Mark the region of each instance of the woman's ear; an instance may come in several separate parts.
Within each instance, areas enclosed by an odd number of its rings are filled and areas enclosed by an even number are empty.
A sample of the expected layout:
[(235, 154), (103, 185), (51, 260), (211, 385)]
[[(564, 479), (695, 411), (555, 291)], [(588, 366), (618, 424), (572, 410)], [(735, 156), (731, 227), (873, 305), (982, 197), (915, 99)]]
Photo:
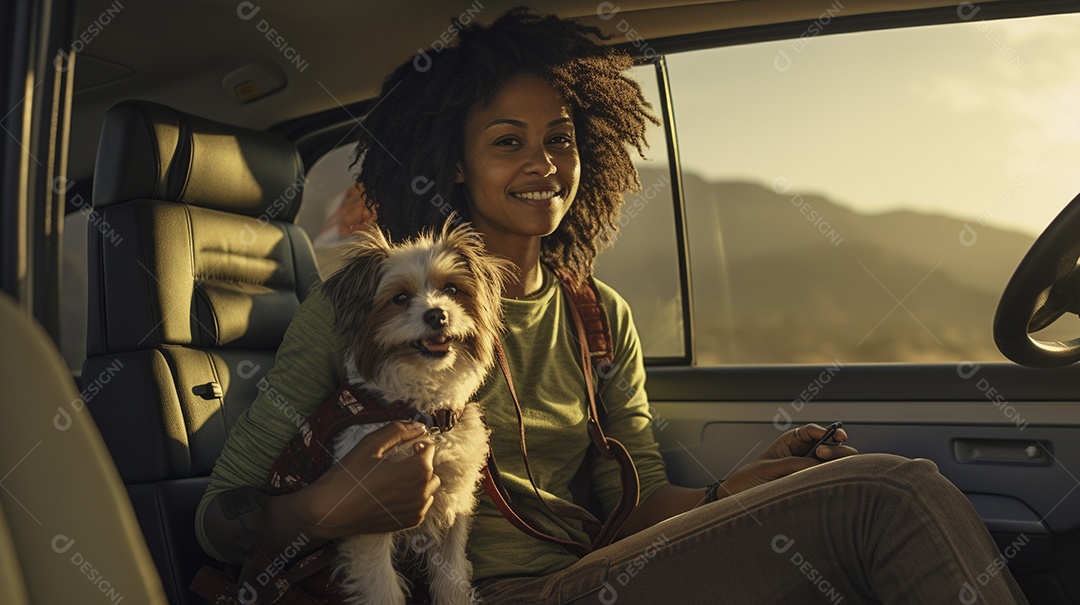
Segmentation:
[(460, 184), (464, 183), (464, 170), (460, 161), (456, 163), (455, 178), (455, 183)]

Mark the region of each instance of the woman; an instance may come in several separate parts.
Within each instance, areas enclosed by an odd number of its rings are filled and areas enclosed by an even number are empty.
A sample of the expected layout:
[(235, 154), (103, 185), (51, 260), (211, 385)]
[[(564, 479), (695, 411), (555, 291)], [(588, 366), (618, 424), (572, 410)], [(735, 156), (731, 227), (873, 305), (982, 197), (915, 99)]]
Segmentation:
[[(640, 186), (627, 147), (643, 150), (646, 121), (653, 120), (639, 87), (624, 74), (631, 60), (600, 44), (595, 30), (514, 9), (487, 28), (464, 27), (459, 45), (407, 61), (388, 77), (375, 110), (367, 118), (357, 152), (369, 205), (378, 208), (379, 224), (397, 240), (442, 223), (451, 209), (466, 217), (482, 235), (488, 249), (513, 261), (519, 278), (505, 287), (504, 300), (508, 329), (503, 341), (526, 415), (530, 462), (541, 493), (550, 502), (572, 503), (572, 484), (587, 450), (585, 387), (562, 295), (550, 267), (565, 267), (581, 277), (590, 274), (596, 253), (614, 234), (623, 191)], [(979, 583), (980, 573), (994, 566), (997, 548), (963, 495), (938, 474), (932, 463), (882, 455), (853, 456), (842, 429), (835, 437), (841, 444), (817, 447), (817, 458), (805, 456), (825, 429), (811, 424), (785, 433), (755, 460), (731, 473), (725, 483), (692, 489), (669, 484), (651, 429), (640, 348), (626, 302), (602, 283), (598, 289), (612, 328), (616, 359), (600, 388), (607, 410), (604, 432), (625, 444), (637, 464), (642, 502), (624, 526), (622, 540), (579, 559), (559, 546), (527, 537), (505, 521), (488, 498), (482, 496), (468, 545), (477, 587), (485, 602), (602, 603), (711, 602), (788, 603), (820, 600), (897, 603), (971, 602), (965, 594), (995, 603), (1026, 602), (1006, 569)], [(221, 510), (223, 492), (244, 485), (262, 487), (270, 464), (297, 427), (289, 418), (306, 416), (333, 393), (342, 378), (341, 351), (330, 335), (333, 311), (318, 291), (304, 302), (285, 338), (264, 391), (233, 430), (199, 509), (199, 541), (217, 559), (237, 561), (246, 535), (272, 557), (300, 541), (305, 552), (333, 538), (412, 527), (421, 520), (440, 481), (431, 472), (431, 450), (397, 463), (381, 463), (381, 454), (400, 441), (416, 437), (423, 427), (396, 423), (373, 434), (311, 486), (287, 496), (262, 497), (255, 512), (231, 522)], [(536, 502), (518, 453), (517, 422), (504, 380), (497, 370), (479, 392), (506, 488), (557, 537), (587, 542), (581, 525), (552, 514)], [(587, 466), (601, 504), (609, 511), (620, 495), (616, 468), (602, 459)]]

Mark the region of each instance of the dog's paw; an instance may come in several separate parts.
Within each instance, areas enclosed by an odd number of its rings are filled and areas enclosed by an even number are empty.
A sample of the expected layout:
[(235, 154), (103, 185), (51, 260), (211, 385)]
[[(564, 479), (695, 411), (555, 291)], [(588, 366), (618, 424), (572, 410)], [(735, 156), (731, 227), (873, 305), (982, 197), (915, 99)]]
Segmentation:
[(397, 462), (413, 456), (419, 453), (425, 448), (434, 446), (434, 440), (430, 437), (425, 435), (418, 438), (399, 444), (384, 454), (384, 459), (391, 462)]

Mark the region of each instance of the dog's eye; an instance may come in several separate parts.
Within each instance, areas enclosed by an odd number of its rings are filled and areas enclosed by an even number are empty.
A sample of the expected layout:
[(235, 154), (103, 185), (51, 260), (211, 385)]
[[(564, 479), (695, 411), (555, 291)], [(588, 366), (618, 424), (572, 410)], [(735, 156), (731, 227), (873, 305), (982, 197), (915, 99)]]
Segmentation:
[(409, 298), (408, 294), (404, 293), (400, 293), (393, 298), (392, 302), (397, 305), (403, 305), (407, 304)]
[(443, 288), (443, 292), (448, 295), (453, 296), (458, 293), (458, 287), (453, 284), (448, 284)]

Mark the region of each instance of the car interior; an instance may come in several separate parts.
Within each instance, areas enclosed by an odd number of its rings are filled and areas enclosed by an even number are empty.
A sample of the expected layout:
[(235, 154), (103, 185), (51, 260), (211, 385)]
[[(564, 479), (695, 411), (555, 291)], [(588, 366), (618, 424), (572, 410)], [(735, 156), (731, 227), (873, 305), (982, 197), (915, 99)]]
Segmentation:
[[(231, 425), (258, 394), (293, 314), (325, 270), (320, 227), (354, 174), (350, 143), (375, 103), (383, 77), (404, 59), (446, 49), (463, 25), (491, 20), (516, 3), (434, 1), (417, 5), (330, 0), (317, 5), (248, 2), (124, 3), (120, 0), (11, 1), (3, 9), (5, 99), (0, 260), (0, 383), (5, 385), (0, 463), (0, 603), (203, 603), (188, 587), (202, 565), (216, 565), (195, 540), (194, 514)], [(1008, 566), (1032, 603), (1080, 604), (1080, 376), (1077, 332), (1080, 198), (1054, 198), (1041, 236), (992, 232), (981, 219), (951, 219), (946, 240), (981, 234), (983, 245), (957, 248), (986, 250), (1004, 241), (1016, 254), (995, 265), (992, 280), (972, 269), (949, 279), (988, 281), (992, 299), (975, 330), (990, 352), (853, 359), (817, 337), (807, 338), (821, 356), (770, 361), (730, 355), (724, 341), (738, 334), (740, 297), (707, 284), (753, 274), (772, 299), (804, 308), (796, 323), (820, 324), (792, 286), (769, 272), (815, 270), (791, 250), (777, 249), (771, 265), (727, 265), (739, 238), (742, 182), (713, 187), (681, 167), (690, 137), (678, 131), (676, 76), (696, 77), (678, 58), (720, 49), (764, 48), (770, 58), (762, 70), (780, 76), (810, 61), (810, 45), (885, 32), (967, 27), (982, 51), (1003, 64), (1034, 56), (1006, 26), (1080, 13), (1074, 2), (942, 2), (938, 0), (782, 0), (570, 2), (538, 1), (531, 8), (598, 27), (638, 60), (635, 68), (664, 123), (651, 138), (656, 163), (641, 167), (643, 191), (628, 199), (618, 243), (598, 261), (597, 275), (626, 294), (643, 334), (654, 426), (673, 483), (698, 486), (722, 477), (792, 423), (842, 420), (861, 451), (929, 458), (970, 499), (1004, 554), (987, 565), (987, 575)], [(860, 222), (841, 222), (834, 207), (809, 193), (794, 198), (778, 175), (762, 188), (799, 229), (828, 251), (857, 247)], [(922, 283), (916, 270), (907, 286), (890, 293), (883, 310), (916, 317), (905, 329), (942, 350), (954, 341), (903, 305)], [(694, 239), (695, 224), (734, 223), (715, 256)], [(823, 304), (850, 310), (867, 304), (822, 276)], [(1055, 152), (1069, 154), (1077, 117), (1061, 126)], [(787, 322), (776, 330), (777, 347), (803, 348)], [(1080, 98), (1058, 93), (1063, 113), (1080, 115)], [(1001, 73), (1004, 81), (1039, 73), (1040, 65)], [(918, 55), (918, 48), (893, 47), (889, 53)], [(880, 265), (901, 264), (895, 256), (881, 255)], [(827, 228), (811, 212), (834, 217)], [(943, 311), (943, 325), (963, 320)], [(723, 107), (705, 107), (721, 119)]]

